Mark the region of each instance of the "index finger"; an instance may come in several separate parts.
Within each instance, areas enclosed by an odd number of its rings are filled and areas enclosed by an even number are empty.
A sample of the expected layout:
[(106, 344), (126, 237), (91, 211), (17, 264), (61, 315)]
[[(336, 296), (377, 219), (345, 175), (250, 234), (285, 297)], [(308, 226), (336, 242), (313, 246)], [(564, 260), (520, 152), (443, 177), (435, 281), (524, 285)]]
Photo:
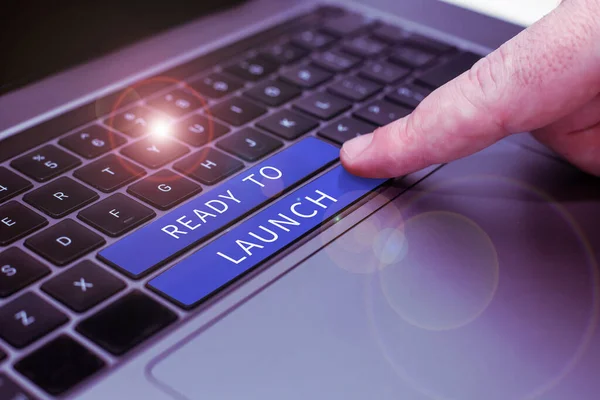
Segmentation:
[(554, 11), (478, 62), (469, 70), (432, 93), (409, 116), (378, 129), (373, 133), (356, 138), (344, 144), (340, 155), (342, 163), (351, 172), (361, 176), (378, 177), (400, 176), (433, 164), (444, 163), (476, 152), (511, 134), (540, 128), (570, 113), (594, 97), (600, 87), (600, 76), (597, 72), (600, 65), (600, 52), (596, 49), (600, 35), (600, 24), (594, 17), (600, 9), (600, 0), (572, 0), (564, 2)]

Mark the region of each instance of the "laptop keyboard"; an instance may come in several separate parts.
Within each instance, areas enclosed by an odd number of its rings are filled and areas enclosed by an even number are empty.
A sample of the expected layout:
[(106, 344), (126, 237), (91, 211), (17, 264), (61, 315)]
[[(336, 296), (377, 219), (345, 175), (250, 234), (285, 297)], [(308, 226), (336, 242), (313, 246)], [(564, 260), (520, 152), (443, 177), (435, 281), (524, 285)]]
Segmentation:
[(96, 116), (75, 129), (69, 128), (1, 163), (0, 172), (0, 399), (27, 393), (10, 374), (10, 367), (50, 396), (64, 394), (85, 379), (118, 362), (121, 356), (169, 326), (191, 315), (189, 311), (382, 184), (383, 180), (366, 180), (350, 176), (336, 163), (341, 143), (409, 114), (432, 90), (469, 68), (479, 57), (442, 42), (335, 8), (326, 7), (238, 43), (239, 50), (224, 58), (197, 63), (206, 67), (188, 71), (186, 78), (133, 91), (143, 98), (123, 105), (115, 102), (109, 114)]

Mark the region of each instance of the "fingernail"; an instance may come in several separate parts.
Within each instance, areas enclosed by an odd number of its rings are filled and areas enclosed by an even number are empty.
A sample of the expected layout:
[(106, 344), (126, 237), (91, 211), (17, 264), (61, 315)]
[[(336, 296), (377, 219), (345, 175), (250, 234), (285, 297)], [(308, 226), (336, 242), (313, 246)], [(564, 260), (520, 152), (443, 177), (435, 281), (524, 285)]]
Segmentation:
[(348, 159), (353, 159), (360, 155), (369, 145), (371, 143), (373, 135), (372, 133), (369, 134), (361, 135), (343, 144), (342, 150), (345, 154)]

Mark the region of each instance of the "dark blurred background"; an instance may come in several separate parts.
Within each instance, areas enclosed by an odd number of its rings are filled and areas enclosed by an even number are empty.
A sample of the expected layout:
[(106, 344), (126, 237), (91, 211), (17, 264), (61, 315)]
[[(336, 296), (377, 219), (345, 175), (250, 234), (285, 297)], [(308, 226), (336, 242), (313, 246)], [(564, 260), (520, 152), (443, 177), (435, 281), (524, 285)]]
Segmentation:
[(233, 6), (246, 0), (43, 0), (0, 0), (0, 95), (41, 78), (123, 47), (136, 41), (197, 18), (203, 15)]

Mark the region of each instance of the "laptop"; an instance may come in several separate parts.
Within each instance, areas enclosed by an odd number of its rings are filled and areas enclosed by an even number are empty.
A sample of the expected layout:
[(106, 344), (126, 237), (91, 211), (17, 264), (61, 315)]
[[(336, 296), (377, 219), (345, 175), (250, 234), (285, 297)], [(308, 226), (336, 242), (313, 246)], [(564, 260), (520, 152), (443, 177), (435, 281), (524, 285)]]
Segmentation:
[[(341, 143), (410, 113), (427, 95), (523, 29), (508, 22), (435, 0), (329, 2), (262, 0), (183, 3), (177, 0), (156, 5), (115, 2), (34, 8), (3, 17), (29, 50), (4, 59), (0, 106), (0, 399), (190, 399), (329, 399), (592, 400), (600, 395), (600, 339), (596, 330), (599, 309), (600, 185), (524, 134), (511, 137), (473, 156), (390, 180), (367, 179), (349, 175), (337, 161)], [(44, 32), (48, 40), (30, 41), (29, 31)]]

